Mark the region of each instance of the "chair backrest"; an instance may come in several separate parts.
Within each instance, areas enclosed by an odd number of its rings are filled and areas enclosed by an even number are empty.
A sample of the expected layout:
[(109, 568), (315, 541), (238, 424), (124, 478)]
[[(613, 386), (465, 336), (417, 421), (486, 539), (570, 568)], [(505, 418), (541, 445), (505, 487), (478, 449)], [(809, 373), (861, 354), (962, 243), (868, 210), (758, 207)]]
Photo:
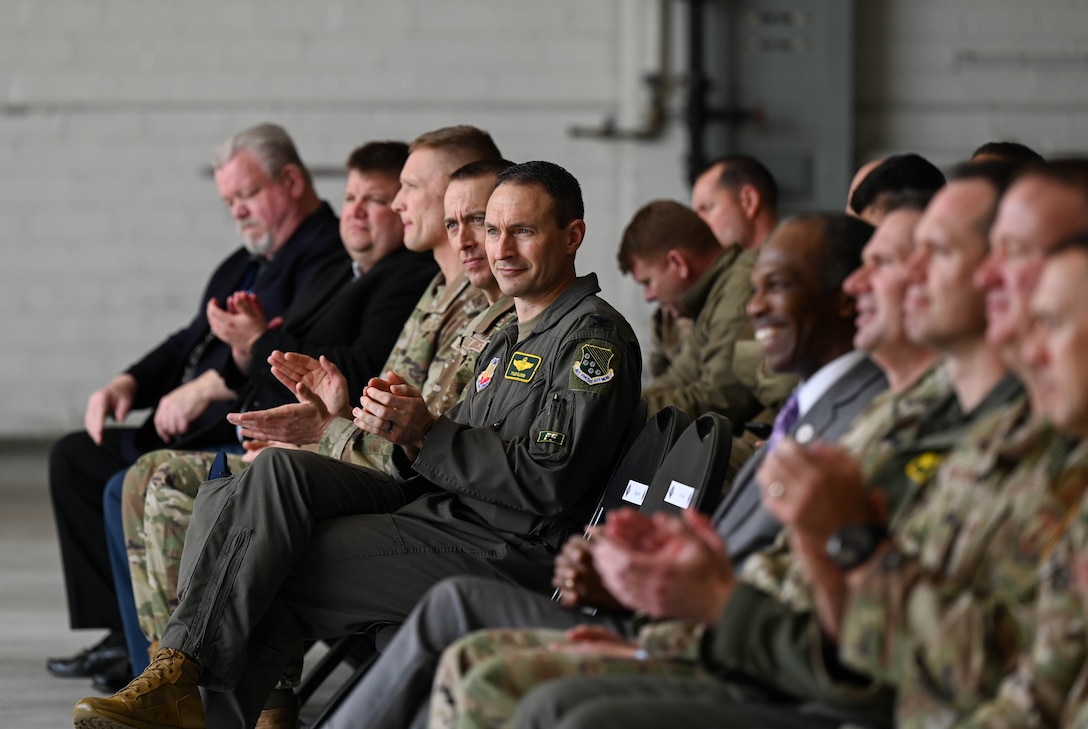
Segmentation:
[[(640, 507), (649, 489), (650, 481), (688, 424), (689, 418), (686, 412), (674, 406), (666, 406), (642, 425), (633, 439), (628, 438), (628, 446), (605, 487), (600, 499), (586, 526), (588, 536), (589, 528), (598, 524), (609, 510), (622, 506)], [(559, 588), (552, 593), (552, 600), (559, 600), (563, 592)], [(645, 421), (646, 404), (643, 399), (640, 412)]]
[(621, 506), (640, 507), (649, 489), (650, 482), (689, 423), (689, 417), (686, 412), (674, 406), (667, 406), (659, 411), (641, 426), (614, 470), (590, 519), (587, 526), (595, 526), (609, 510)]
[(727, 474), (732, 446), (732, 428), (728, 419), (718, 413), (707, 413), (700, 416), (685, 429), (668, 453), (655, 474), (639, 510), (644, 513), (667, 511), (678, 513), (688, 508), (695, 508), (707, 513), (712, 512), (720, 498), (723, 484)]

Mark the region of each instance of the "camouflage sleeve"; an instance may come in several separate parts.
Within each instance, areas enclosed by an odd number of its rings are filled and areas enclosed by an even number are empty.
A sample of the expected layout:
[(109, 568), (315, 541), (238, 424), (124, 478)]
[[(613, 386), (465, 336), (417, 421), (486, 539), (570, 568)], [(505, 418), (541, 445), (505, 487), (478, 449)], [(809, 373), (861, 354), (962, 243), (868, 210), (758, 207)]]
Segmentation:
[(350, 443), (361, 433), (352, 421), (345, 418), (337, 417), (325, 430), (320, 441), (318, 449), (319, 454), (339, 459), (345, 459)]
[(393, 445), (384, 439), (364, 432), (356, 427), (352, 421), (337, 417), (325, 431), (319, 445), (318, 453), (390, 474), (394, 473), (393, 462)]
[(1034, 610), (1027, 618), (1036, 630), (1034, 640), (1018, 662), (1016, 670), (1003, 681), (995, 699), (985, 703), (958, 725), (964, 729), (997, 729), (1006, 727), (1055, 726), (1088, 726), (1088, 716), (1075, 717), (1077, 710), (1085, 705), (1086, 683), (1088, 679), (1088, 613), (1088, 511), (1083, 504), (1078, 518), (1059, 542), (1041, 569), (1039, 597)]
[[(993, 694), (1019, 648), (1019, 628), (1007, 605), (999, 595), (973, 592), (957, 580), (943, 579), (925, 571), (918, 560), (893, 548), (864, 566), (864, 580), (853, 583), (844, 613), (839, 646), (841, 660), (851, 668), (895, 686), (930, 686), (928, 692), (945, 696), (958, 712), (972, 709), (983, 698)], [(912, 708), (901, 704), (898, 715), (911, 714)]]
[(639, 630), (636, 641), (648, 658), (676, 659), (694, 662), (698, 660), (699, 648), (705, 628), (698, 624), (684, 621), (649, 622)]
[(817, 617), (811, 610), (796, 610), (751, 584), (740, 582), (736, 587), (716, 626), (705, 634), (701, 648), (703, 668), (715, 674), (725, 676), (740, 673), (768, 686), (803, 700), (817, 701), (876, 716), (886, 716), (891, 709), (892, 695), (885, 687), (844, 669), (828, 651)]

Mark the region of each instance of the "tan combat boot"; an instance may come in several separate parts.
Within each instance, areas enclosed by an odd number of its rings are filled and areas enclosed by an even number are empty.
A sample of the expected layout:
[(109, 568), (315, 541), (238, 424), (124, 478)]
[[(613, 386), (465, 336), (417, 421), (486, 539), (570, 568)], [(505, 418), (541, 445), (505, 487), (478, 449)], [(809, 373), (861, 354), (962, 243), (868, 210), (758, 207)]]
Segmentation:
[(205, 729), (205, 720), (197, 683), (201, 670), (198, 663), (177, 649), (163, 648), (157, 652), (146, 669), (119, 692), (108, 698), (86, 698), (77, 703), (73, 711), (74, 726), (78, 729)]

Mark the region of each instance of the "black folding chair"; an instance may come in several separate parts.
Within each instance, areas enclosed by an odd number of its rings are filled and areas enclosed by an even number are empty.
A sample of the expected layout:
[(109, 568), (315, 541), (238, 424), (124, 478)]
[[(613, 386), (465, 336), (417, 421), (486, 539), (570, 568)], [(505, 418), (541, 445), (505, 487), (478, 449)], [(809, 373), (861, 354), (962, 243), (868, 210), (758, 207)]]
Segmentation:
[(674, 406), (667, 406), (656, 413), (640, 430), (615, 469), (587, 526), (596, 526), (609, 510), (622, 506), (641, 507), (652, 479), (675, 444), (689, 424), (689, 417), (686, 412)]
[(728, 469), (732, 446), (732, 428), (728, 419), (718, 413), (707, 413), (700, 416), (687, 427), (667, 454), (654, 476), (639, 510), (645, 513), (664, 511), (678, 513), (690, 507), (706, 513), (712, 512), (719, 500)]
[[(339, 638), (332, 643), (329, 651), (310, 670), (296, 691), (300, 704), (304, 704), (340, 664), (346, 661), (353, 667), (353, 673), (336, 691), (313, 722), (312, 727), (318, 729), (375, 662), (399, 626), (395, 622), (369, 626), (361, 632)], [(641, 478), (647, 481), (688, 420), (686, 413), (670, 407), (662, 411), (644, 425), (647, 409), (645, 400), (641, 400), (629, 425), (625, 443), (625, 453), (603, 493), (592, 518), (599, 519), (603, 515), (612, 484), (619, 478), (621, 469), (629, 475), (627, 479)], [(636, 452), (641, 453), (641, 457), (635, 457)], [(632, 460), (625, 467), (628, 457)]]

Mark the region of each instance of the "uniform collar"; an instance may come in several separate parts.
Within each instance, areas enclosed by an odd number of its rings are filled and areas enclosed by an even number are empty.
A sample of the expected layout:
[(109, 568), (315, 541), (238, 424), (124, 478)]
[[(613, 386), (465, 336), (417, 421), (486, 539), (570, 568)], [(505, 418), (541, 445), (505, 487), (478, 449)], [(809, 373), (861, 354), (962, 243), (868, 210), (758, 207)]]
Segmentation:
[(678, 306), (684, 317), (696, 318), (704, 306), (715, 284), (721, 275), (730, 267), (743, 251), (739, 245), (733, 244), (723, 251), (692, 286), (681, 295)]

